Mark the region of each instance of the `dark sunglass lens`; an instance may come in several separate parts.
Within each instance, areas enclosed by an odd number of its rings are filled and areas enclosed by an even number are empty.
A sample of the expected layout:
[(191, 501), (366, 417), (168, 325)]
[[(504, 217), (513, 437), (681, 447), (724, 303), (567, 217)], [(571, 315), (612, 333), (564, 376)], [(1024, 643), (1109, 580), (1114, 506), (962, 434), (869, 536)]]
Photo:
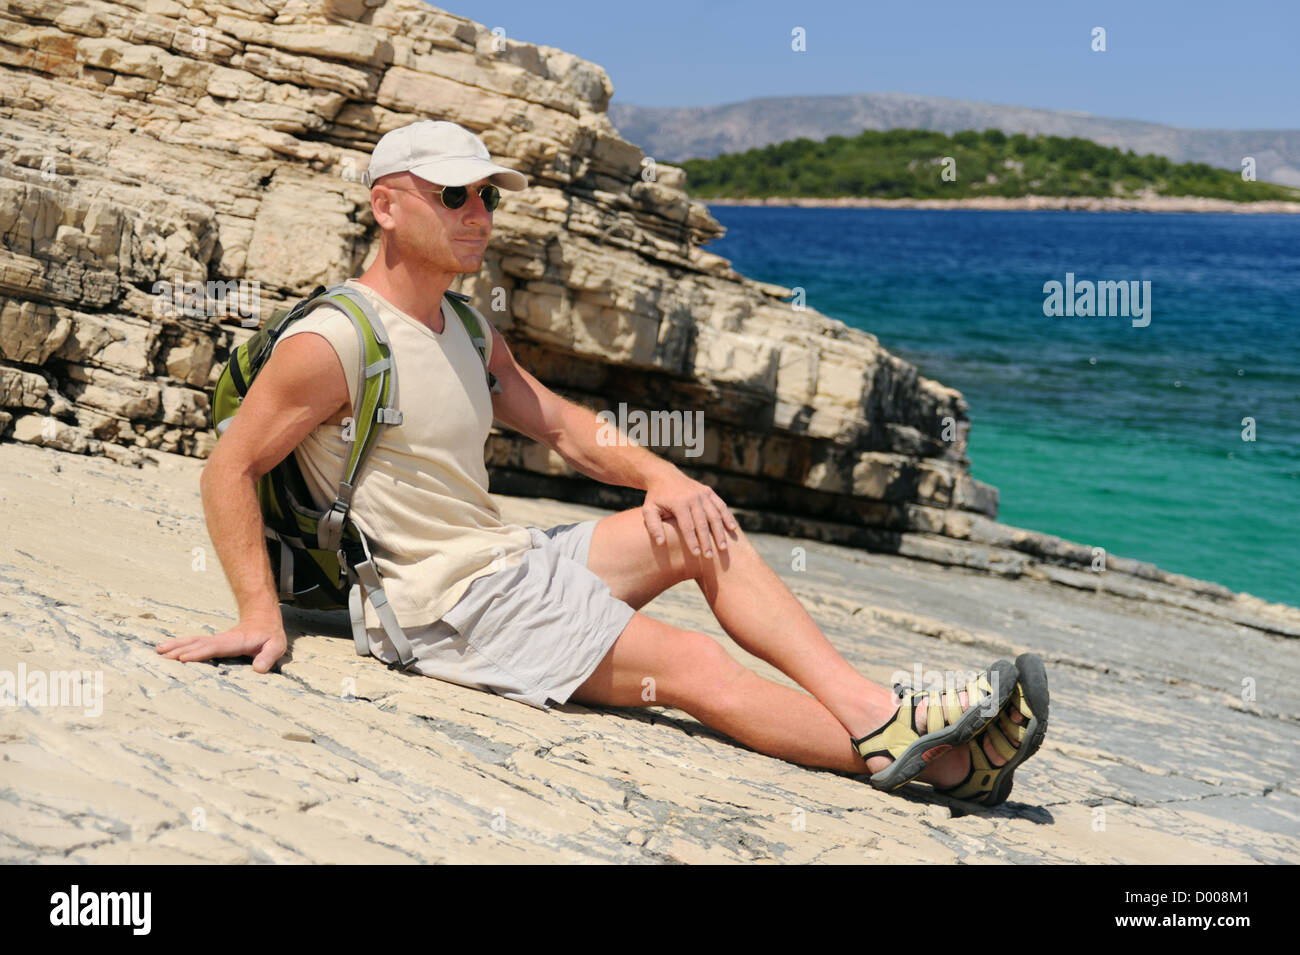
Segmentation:
[(466, 188), (462, 186), (449, 186), (442, 189), (442, 201), (446, 207), (453, 210), (459, 208), (464, 205), (468, 197), (468, 192)]
[(501, 197), (499, 188), (493, 185), (483, 186), (479, 194), (483, 201), (485, 208), (488, 212), (494, 211), (498, 205)]

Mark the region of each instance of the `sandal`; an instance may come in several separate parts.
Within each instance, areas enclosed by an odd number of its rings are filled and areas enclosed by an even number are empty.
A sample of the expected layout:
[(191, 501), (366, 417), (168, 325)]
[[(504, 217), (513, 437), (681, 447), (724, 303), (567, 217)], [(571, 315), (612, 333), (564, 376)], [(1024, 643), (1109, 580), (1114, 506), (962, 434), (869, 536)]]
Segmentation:
[[(870, 777), (871, 786), (890, 792), (913, 780), (925, 770), (929, 762), (972, 738), (996, 717), (1013, 692), (1017, 679), (1016, 666), (1005, 660), (999, 660), (963, 687), (940, 691), (903, 690), (899, 708), (891, 719), (875, 731), (852, 741), (855, 750), (864, 761), (874, 756), (891, 757), (895, 762)], [(925, 735), (918, 734), (914, 728), (916, 704), (923, 700), (928, 703)], [(962, 688), (967, 692), (967, 705), (963, 711), (958, 695)]]
[[(1011, 696), (995, 722), (991, 722), (967, 743), (972, 766), (965, 779), (955, 786), (935, 791), (949, 797), (990, 807), (1002, 804), (1011, 793), (1015, 768), (1035, 753), (1041, 745), (1047, 726), (1049, 698), (1045, 668), (1037, 655), (1026, 653), (1016, 659), (1018, 678)], [(999, 755), (1007, 761), (1001, 766), (993, 766), (987, 757), (981, 741), (986, 735)], [(1012, 707), (1018, 709), (1027, 722), (1016, 724), (1009, 716)]]

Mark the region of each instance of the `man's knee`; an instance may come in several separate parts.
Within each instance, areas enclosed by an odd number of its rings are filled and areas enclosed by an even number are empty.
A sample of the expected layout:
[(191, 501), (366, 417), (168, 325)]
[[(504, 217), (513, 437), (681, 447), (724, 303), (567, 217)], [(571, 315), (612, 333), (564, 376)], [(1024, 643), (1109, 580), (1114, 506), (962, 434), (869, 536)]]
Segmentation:
[[(695, 528), (696, 541), (700, 548), (700, 554), (692, 553), (690, 541), (674, 519), (664, 519), (666, 542), (668, 546), (672, 565), (680, 580), (701, 580), (715, 575), (717, 571), (729, 569), (733, 563), (754, 558), (758, 555), (748, 538), (739, 527), (733, 531), (724, 526), (722, 530), (726, 548), (722, 550), (714, 537), (711, 525), (707, 541), (701, 537), (699, 527)], [(709, 557), (705, 556), (705, 544), (711, 553)]]

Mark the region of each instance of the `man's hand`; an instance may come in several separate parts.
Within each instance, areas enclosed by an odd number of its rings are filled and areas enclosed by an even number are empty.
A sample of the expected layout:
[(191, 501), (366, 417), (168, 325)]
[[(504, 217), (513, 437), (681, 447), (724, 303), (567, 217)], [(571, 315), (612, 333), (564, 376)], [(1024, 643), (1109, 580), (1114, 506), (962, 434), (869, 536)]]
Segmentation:
[(267, 553), (256, 487), (259, 478), (288, 456), (320, 422), (341, 422), (352, 407), (341, 359), (325, 338), (313, 332), (283, 339), (249, 389), (235, 417), (207, 461), (199, 484), (208, 530), (238, 605), (239, 623), (223, 633), (176, 638), (157, 645), (157, 653), (181, 662), (248, 656), (254, 657), (253, 670), (266, 674), (287, 650), (276, 587)]
[(649, 483), (642, 508), (645, 524), (656, 544), (664, 544), (663, 518), (670, 517), (674, 519), (692, 553), (698, 555), (703, 541), (705, 557), (713, 557), (712, 543), (716, 542), (719, 550), (726, 550), (727, 530), (739, 530), (739, 525), (721, 498), (708, 486), (694, 480), (674, 469), (674, 473)]
[(157, 645), (157, 653), (182, 662), (194, 662), (217, 658), (254, 656), (253, 669), (260, 673), (267, 673), (287, 650), (287, 641), (281, 622), (247, 623), (242, 622), (220, 634), (176, 638)]

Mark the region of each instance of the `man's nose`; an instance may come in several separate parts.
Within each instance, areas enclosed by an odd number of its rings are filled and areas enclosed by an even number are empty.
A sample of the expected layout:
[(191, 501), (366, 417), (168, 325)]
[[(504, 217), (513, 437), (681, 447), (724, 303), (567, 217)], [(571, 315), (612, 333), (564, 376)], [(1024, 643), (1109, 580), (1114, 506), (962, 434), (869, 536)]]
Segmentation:
[(474, 218), (484, 218), (490, 220), (491, 214), (487, 209), (483, 199), (476, 190), (483, 187), (470, 188), (465, 205), (466, 216)]

